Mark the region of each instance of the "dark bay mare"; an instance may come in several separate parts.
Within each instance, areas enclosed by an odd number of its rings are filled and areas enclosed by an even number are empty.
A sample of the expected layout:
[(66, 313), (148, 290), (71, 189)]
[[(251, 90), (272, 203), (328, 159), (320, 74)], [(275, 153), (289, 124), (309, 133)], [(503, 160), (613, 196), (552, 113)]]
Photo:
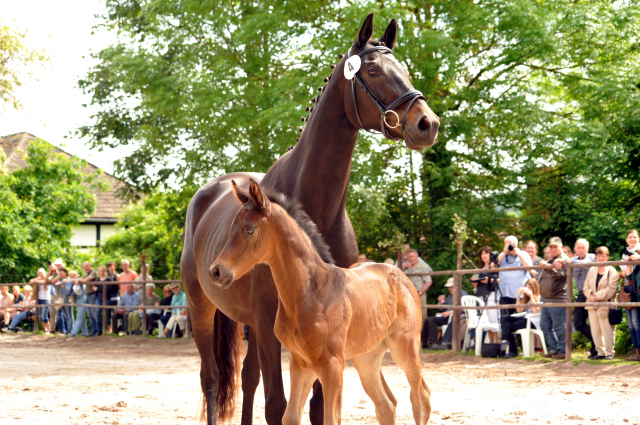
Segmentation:
[[(398, 28), (393, 19), (380, 40), (372, 40), (373, 15), (369, 15), (365, 20), (356, 39), (317, 98), (298, 143), (295, 148), (281, 157), (265, 175), (254, 173), (234, 173), (214, 179), (200, 189), (190, 203), (187, 214), (181, 264), (181, 277), (188, 299), (194, 337), (201, 359), (201, 385), (204, 397), (203, 411), (209, 425), (230, 418), (233, 413), (235, 392), (240, 371), (241, 333), (237, 322), (248, 324), (250, 328), (248, 351), (242, 369), (243, 410), (242, 424), (251, 424), (254, 395), (262, 373), (265, 396), (265, 415), (267, 424), (281, 424), (286, 405), (281, 366), (281, 345), (274, 333), (274, 323), (279, 304), (277, 291), (269, 267), (259, 264), (228, 288), (221, 288), (210, 281), (209, 268), (226, 242), (238, 205), (231, 186), (232, 178), (240, 187), (249, 188), (249, 177), (260, 183), (263, 188), (274, 190), (298, 201), (317, 227), (327, 244), (337, 267), (348, 267), (357, 261), (358, 249), (355, 235), (345, 208), (352, 157), (359, 129), (378, 129), (388, 138), (394, 140), (404, 139), (408, 149), (420, 149), (434, 145), (440, 122), (419, 92), (415, 91), (409, 80), (407, 71), (392, 55)], [(323, 404), (321, 386), (316, 381), (310, 408), (311, 423), (315, 425), (323, 422)], [(344, 73), (345, 62), (357, 55), (362, 62), (358, 72), (349, 80)]]

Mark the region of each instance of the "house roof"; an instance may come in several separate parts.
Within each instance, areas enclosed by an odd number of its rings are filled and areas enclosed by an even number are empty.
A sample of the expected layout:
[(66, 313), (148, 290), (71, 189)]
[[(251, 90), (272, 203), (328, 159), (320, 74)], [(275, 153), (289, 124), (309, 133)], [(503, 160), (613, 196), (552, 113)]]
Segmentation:
[[(105, 221), (112, 222), (117, 219), (117, 214), (126, 203), (121, 199), (116, 196), (116, 191), (126, 183), (107, 173), (103, 172), (97, 179), (99, 182), (106, 183), (106, 189), (103, 191), (97, 188), (92, 190), (97, 200), (96, 211), (85, 221)], [(28, 167), (24, 159), (22, 153), (25, 152), (29, 145), (36, 137), (34, 135), (25, 132), (11, 135), (0, 138), (0, 143), (7, 158), (6, 166), (9, 172)], [(82, 170), (86, 175), (95, 172), (99, 168), (92, 164), (88, 163)], [(54, 152), (64, 154), (72, 158), (72, 155), (52, 145)]]

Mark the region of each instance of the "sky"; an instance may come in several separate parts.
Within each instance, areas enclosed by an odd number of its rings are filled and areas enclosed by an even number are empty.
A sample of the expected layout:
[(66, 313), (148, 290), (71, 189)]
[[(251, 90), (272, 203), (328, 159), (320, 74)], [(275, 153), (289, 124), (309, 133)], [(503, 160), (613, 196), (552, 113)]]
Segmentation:
[(30, 133), (109, 172), (113, 172), (113, 162), (120, 152), (113, 150), (100, 152), (90, 149), (86, 142), (73, 134), (78, 127), (90, 123), (91, 109), (81, 106), (90, 103), (90, 97), (83, 94), (77, 83), (96, 62), (90, 57), (92, 52), (96, 52), (116, 42), (116, 34), (102, 30), (92, 30), (99, 21), (94, 16), (105, 12), (104, 0), (66, 0), (56, 1), (28, 0), (22, 1), (0, 0), (0, 20), (6, 25), (27, 33), (24, 43), (31, 49), (45, 51), (50, 59), (46, 64), (31, 68), (32, 76), (22, 78), (23, 85), (15, 92), (23, 106), (21, 110), (10, 108), (0, 109), (0, 137), (24, 131)]

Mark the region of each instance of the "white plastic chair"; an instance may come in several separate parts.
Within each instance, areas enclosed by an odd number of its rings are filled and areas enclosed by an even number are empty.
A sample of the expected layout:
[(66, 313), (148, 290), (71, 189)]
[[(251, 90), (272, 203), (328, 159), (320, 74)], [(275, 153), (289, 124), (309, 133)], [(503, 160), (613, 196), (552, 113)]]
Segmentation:
[[(513, 335), (520, 335), (522, 340), (523, 352), (523, 357), (532, 357), (535, 353), (534, 335), (539, 335), (541, 340), (544, 354), (547, 354), (547, 349), (545, 340), (544, 335), (542, 330), (535, 329), (531, 324), (531, 318), (540, 316), (540, 312), (532, 315), (527, 319), (527, 323), (525, 328), (515, 331)], [(516, 317), (521, 314), (515, 314)]]
[[(482, 335), (485, 330), (490, 331), (500, 332), (500, 325), (495, 323), (489, 323), (486, 315), (482, 315), (480, 320), (479, 310), (473, 309), (465, 310), (467, 318), (467, 328), (463, 345), (463, 349), (467, 349), (470, 344), (470, 331), (475, 328), (476, 337), (475, 354), (480, 357), (481, 353), (481, 348), (483, 341)], [(485, 304), (481, 298), (469, 295), (461, 297), (461, 304), (464, 306), (484, 306)]]

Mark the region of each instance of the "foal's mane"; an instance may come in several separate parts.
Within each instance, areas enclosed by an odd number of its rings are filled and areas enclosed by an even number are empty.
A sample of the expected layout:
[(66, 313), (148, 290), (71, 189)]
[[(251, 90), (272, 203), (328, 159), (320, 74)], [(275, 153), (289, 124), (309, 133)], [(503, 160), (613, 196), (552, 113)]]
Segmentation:
[(297, 200), (291, 199), (282, 193), (263, 188), (263, 192), (269, 200), (283, 208), (290, 217), (294, 220), (304, 233), (308, 236), (311, 241), (313, 246), (323, 261), (329, 264), (336, 264), (330, 253), (329, 247), (325, 242), (315, 223), (310, 218), (302, 208), (302, 206)]

